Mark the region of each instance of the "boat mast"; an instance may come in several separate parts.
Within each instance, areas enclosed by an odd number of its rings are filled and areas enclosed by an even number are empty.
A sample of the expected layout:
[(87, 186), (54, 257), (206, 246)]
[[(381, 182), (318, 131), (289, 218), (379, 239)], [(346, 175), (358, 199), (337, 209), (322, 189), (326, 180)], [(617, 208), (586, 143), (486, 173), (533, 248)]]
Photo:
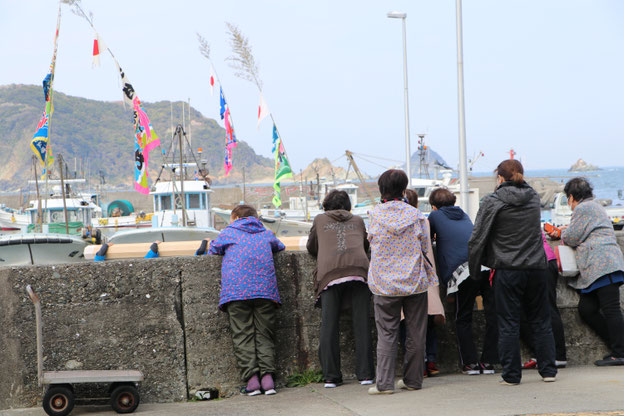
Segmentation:
[(35, 181), (37, 201), (37, 226), (35, 229), (36, 231), (41, 232), (42, 224), (42, 211), (40, 194), (39, 189), (38, 179), (37, 168), (36, 169), (37, 162), (34, 156), (32, 158), (33, 162)]
[(65, 190), (63, 170), (63, 158), (61, 154), (59, 154), (58, 158), (59, 158), (58, 162), (59, 166), (60, 179), (62, 196), (63, 204), (64, 217), (65, 223), (65, 228), (66, 234), (69, 234), (68, 220), (67, 213), (66, 199)]
[(183, 142), (182, 137), (185, 130), (179, 125), (178, 139), (179, 137), (180, 159), (180, 180), (181, 184), (180, 189), (180, 195), (182, 210), (182, 223), (185, 228), (187, 224), (186, 217), (185, 197), (184, 190), (184, 171)]

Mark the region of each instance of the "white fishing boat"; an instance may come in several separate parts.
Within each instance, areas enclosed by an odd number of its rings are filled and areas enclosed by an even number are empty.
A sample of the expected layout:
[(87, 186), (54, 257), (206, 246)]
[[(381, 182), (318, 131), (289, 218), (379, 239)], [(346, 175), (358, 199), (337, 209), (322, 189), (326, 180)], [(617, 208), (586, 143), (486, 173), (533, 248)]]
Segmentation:
[(58, 234), (59, 233), (19, 233), (21, 234), (0, 235), (0, 267), (27, 265), (41, 265), (79, 262), (84, 261), (83, 253), (85, 248), (89, 243), (79, 236)]
[[(160, 241), (179, 241), (200, 240), (207, 237), (212, 238), (218, 235), (218, 231), (214, 229), (211, 209), (211, 195), (213, 191), (210, 187), (210, 182), (203, 172), (207, 173), (205, 161), (201, 161), (202, 165), (201, 170), (196, 163), (185, 163), (181, 159), (179, 163), (166, 163), (162, 167), (171, 173), (171, 180), (165, 181), (158, 179), (149, 192), (153, 199), (153, 213), (151, 217), (151, 227), (129, 231), (121, 231), (114, 234), (108, 241), (113, 242), (134, 243)], [(179, 149), (183, 149), (182, 138), (185, 134), (184, 129), (178, 124), (174, 134), (174, 139), (178, 135)]]
[[(273, 232), (278, 237), (307, 237), (312, 226), (312, 222), (308, 222), (292, 220), (281, 217), (266, 217), (260, 214), (259, 218), (265, 227)], [(230, 222), (231, 214), (231, 210), (224, 209), (213, 207), (212, 212), (228, 225)]]
[(0, 232), (4, 232), (25, 231), (27, 226), (30, 222), (30, 216), (22, 210), (18, 210), (7, 207), (4, 203), (0, 207)]
[(351, 201), (352, 208), (351, 212), (365, 219), (368, 219), (368, 211), (374, 206), (370, 202), (363, 204), (358, 204), (358, 186), (350, 182), (337, 184), (334, 181), (321, 183), (317, 188), (317, 198), (308, 198), (307, 196), (289, 197), (289, 208), (285, 209), (280, 208), (276, 209), (260, 209), (260, 215), (267, 219), (277, 219), (281, 218), (285, 220), (298, 222), (311, 221), (318, 215), (324, 212), (321, 204), (327, 194), (333, 190), (339, 190), (344, 191), (348, 194)]

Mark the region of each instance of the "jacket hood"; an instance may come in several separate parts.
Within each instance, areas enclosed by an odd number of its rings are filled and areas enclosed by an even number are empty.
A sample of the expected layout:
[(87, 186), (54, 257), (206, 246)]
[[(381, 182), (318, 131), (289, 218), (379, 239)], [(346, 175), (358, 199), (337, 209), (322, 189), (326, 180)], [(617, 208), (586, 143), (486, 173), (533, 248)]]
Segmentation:
[(517, 185), (511, 182), (503, 182), (495, 192), (495, 195), (502, 201), (507, 204), (514, 206), (522, 206), (528, 204), (537, 193), (524, 181), (522, 185)]
[(374, 210), (374, 215), (376, 218), (376, 222), (380, 228), (387, 230), (387, 232), (394, 234), (402, 234), (404, 231), (417, 222), (425, 219), (424, 215), (419, 210), (404, 202), (400, 201), (390, 201), (378, 205)]
[(324, 213), (332, 219), (339, 222), (343, 222), (347, 221), (353, 217), (353, 213), (352, 215), (349, 211), (343, 210), (330, 210), (332, 211), (327, 211)]
[(245, 218), (240, 218), (233, 222), (228, 226), (251, 234), (258, 233), (265, 231), (265, 227), (259, 219), (254, 217), (243, 217)]
[(439, 211), (443, 213), (445, 216), (451, 220), (460, 220), (466, 216), (467, 216), (463, 210), (460, 207), (456, 206), (445, 206), (439, 209)]

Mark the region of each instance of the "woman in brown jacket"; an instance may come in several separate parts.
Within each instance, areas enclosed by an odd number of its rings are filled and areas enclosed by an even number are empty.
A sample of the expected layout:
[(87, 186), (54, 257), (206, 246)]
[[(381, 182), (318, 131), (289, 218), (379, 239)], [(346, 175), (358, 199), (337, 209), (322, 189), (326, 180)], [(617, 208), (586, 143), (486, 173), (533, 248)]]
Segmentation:
[(307, 250), (317, 258), (317, 267), (315, 271), (315, 287), (317, 306), (321, 306), (322, 314), (320, 337), (319, 356), (326, 388), (332, 388), (342, 383), (342, 376), (340, 368), (339, 329), (339, 317), (343, 304), (351, 307), (355, 341), (356, 375), (361, 384), (373, 384), (374, 370), (369, 312), (370, 308), (370, 292), (367, 285), (367, 277), (369, 262), (367, 255), (369, 245), (365, 225), (361, 217), (350, 214), (351, 204), (348, 194), (343, 191), (333, 190), (325, 198), (323, 202), (324, 213), (317, 216), (312, 226), (307, 244)]

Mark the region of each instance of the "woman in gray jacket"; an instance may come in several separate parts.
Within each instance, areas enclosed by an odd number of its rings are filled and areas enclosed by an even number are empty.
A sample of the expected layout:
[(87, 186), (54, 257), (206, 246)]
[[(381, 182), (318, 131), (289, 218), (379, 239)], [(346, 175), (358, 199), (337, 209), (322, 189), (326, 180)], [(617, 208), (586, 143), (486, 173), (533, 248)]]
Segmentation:
[(612, 353), (594, 363), (599, 366), (624, 365), (624, 320), (620, 303), (620, 286), (624, 281), (624, 259), (611, 223), (604, 208), (593, 200), (593, 189), (586, 179), (578, 177), (567, 182), (564, 188), (570, 206), (573, 212), (569, 226), (562, 231), (561, 238), (566, 245), (576, 248), (576, 260), (580, 273), (577, 277), (569, 279), (568, 284), (579, 291), (580, 297), (578, 308), (581, 317), (610, 347)]

